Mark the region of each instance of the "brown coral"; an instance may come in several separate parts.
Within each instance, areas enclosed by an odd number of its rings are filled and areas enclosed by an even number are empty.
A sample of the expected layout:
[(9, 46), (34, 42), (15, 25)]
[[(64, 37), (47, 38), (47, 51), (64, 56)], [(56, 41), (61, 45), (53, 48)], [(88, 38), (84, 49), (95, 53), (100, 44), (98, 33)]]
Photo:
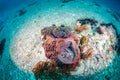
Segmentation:
[(47, 61), (48, 62), (44, 61), (39, 61), (41, 62), (38, 62), (35, 66), (32, 71), (35, 73), (35, 72), (39, 70), (40, 71), (42, 72), (42, 70), (47, 69), (45, 70), (52, 71), (56, 71), (56, 69), (57, 69), (55, 64), (52, 63)]
[(84, 60), (88, 58), (92, 55), (93, 49), (92, 48), (88, 49), (82, 56), (82, 60), (83, 58)]
[(89, 29), (86, 25), (78, 26), (76, 24), (75, 29), (77, 32), (81, 32), (85, 30), (88, 30)]
[(42, 70), (45, 64), (46, 63), (41, 61), (39, 62), (35, 65), (35, 66), (32, 71), (35, 73), (36, 72), (39, 70), (40, 72)]
[(33, 69), (34, 70), (32, 70), (34, 74), (36, 79), (41, 78), (39, 77), (43, 74), (46, 75), (50, 75), (49, 72), (56, 72), (57, 70), (56, 65), (50, 62), (46, 61), (41, 61), (37, 63)]

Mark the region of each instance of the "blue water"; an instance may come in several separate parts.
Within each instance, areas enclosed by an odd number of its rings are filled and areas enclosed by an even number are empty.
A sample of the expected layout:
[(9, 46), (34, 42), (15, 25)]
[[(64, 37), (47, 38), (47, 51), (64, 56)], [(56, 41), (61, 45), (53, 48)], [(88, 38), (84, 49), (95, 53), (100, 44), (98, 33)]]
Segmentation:
[[(11, 0), (12, 1), (6, 0), (0, 0), (0, 12), (5, 11), (7, 11), (13, 9), (18, 6), (19, 6), (25, 2), (27, 2), (28, 1), (28, 2), (33, 0)], [(98, 3), (106, 6), (117, 12), (120, 12), (120, 1), (118, 0), (88, 0), (90, 1), (94, 1)], [(53, 1), (55, 0), (51, 0)], [(41, 0), (41, 2), (42, 2), (42, 1)]]
[[(1, 54), (0, 57), (0, 80), (35, 80), (35, 77), (29, 73), (24, 72), (24, 70), (19, 69), (11, 58), (10, 52), (9, 49), (10, 41), (21, 27), (22, 24), (24, 24), (30, 20), (32, 20), (35, 15), (38, 15), (37, 13), (39, 13), (39, 15), (42, 18), (44, 15), (49, 14), (50, 10), (52, 10), (52, 8), (58, 8), (59, 6), (63, 7), (60, 11), (61, 13), (62, 11), (62, 9), (67, 11), (70, 11), (69, 8), (71, 9), (71, 14), (72, 13), (76, 12), (74, 10), (75, 5), (74, 1), (80, 1), (78, 0), (69, 1), (64, 3), (60, 2), (63, 0), (26, 0), (27, 1), (23, 0), (0, 0), (0, 42), (5, 38), (6, 40), (4, 48), (3, 53), (0, 53)], [(85, 77), (81, 76), (77, 77), (77, 78), (73, 76), (68, 76), (62, 77), (58, 79), (54, 79), (57, 80), (96, 80), (120, 80), (120, 52), (119, 55), (116, 55), (115, 58), (111, 64), (105, 69), (93, 75), (83, 76)], [(106, 6), (107, 8), (108, 9), (104, 8), (109, 12), (105, 14), (106, 15), (110, 14), (111, 15), (107, 16), (105, 16), (101, 12), (99, 15), (99, 9), (97, 13), (97, 10), (96, 10), (97, 16), (101, 15), (103, 18), (103, 22), (104, 20), (107, 22), (111, 22), (115, 23), (118, 35), (119, 33), (120, 35), (120, 1), (118, 0), (87, 0), (87, 2), (85, 0), (80, 0), (82, 1), (87, 5), (91, 2), (95, 4), (89, 6), (91, 7), (95, 5), (97, 6), (95, 7), (103, 8), (102, 6)], [(89, 10), (89, 7), (86, 7), (86, 10)], [(109, 19), (109, 16), (112, 17), (112, 18)], [(89, 17), (89, 15), (87, 15), (85, 16)], [(76, 7), (78, 10), (79, 8), (78, 6), (78, 8)], [(57, 10), (55, 11), (59, 11), (60, 10)], [(73, 8), (72, 8), (71, 6), (73, 6)], [(90, 9), (91, 11), (93, 10), (91, 9)], [(52, 21), (50, 20), (49, 20), (47, 21)], [(76, 20), (76, 15), (75, 18)], [(82, 7), (84, 7), (83, 5)], [(52, 80), (51, 78), (50, 80)], [(54, 13), (54, 10), (53, 11)], [(43, 14), (44, 13), (46, 14)], [(90, 16), (91, 18), (91, 15)], [(73, 11), (72, 10), (73, 9)], [(112, 15), (111, 14), (112, 13)]]

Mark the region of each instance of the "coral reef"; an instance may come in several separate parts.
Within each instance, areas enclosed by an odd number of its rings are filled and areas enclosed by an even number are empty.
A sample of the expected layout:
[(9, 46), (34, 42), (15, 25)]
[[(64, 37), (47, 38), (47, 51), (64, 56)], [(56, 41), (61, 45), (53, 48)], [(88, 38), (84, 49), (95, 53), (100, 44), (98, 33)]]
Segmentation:
[[(41, 34), (45, 37), (43, 37), (44, 43), (43, 41), (43, 46), (45, 53), (45, 55), (47, 58), (51, 63), (57, 65), (55, 66), (59, 68), (63, 71), (65, 72), (63, 73), (68, 73), (69, 71), (74, 70), (79, 63), (80, 59), (80, 51), (78, 47), (79, 39), (76, 35), (71, 32), (71, 29), (63, 25), (56, 27), (58, 26), (52, 25), (54, 26), (44, 28), (41, 30)], [(39, 75), (37, 73), (42, 73), (42, 71), (44, 67), (44, 65), (47, 63), (44, 62), (36, 64), (35, 69), (34, 67), (33, 72), (37, 75), (35, 76)], [(47, 66), (47, 70), (50, 71), (51, 71), (51, 67), (50, 69), (49, 66)], [(41, 74), (39, 74), (40, 77)], [(46, 64), (48, 65), (48, 63)]]
[(47, 35), (46, 38), (46, 40), (43, 45), (46, 55), (47, 58), (50, 59), (55, 63), (57, 63), (56, 60), (57, 59), (61, 61), (62, 63), (67, 64), (73, 64), (76, 59), (75, 59), (78, 55), (80, 58), (80, 53), (78, 47), (78, 46), (74, 40), (75, 39), (71, 37), (63, 39), (64, 38), (55, 38)]
[[(105, 53), (112, 53), (114, 49), (115, 41), (114, 42), (115, 38), (112, 36), (114, 36), (114, 32), (112, 24), (108, 23), (109, 24), (101, 23), (100, 25), (96, 25), (99, 23), (95, 20), (87, 18), (83, 19), (78, 19), (74, 27), (76, 31), (72, 31), (69, 27), (63, 25), (59, 26), (53, 25), (49, 27), (44, 27), (46, 28), (41, 29), (41, 35), (45, 37), (42, 38), (43, 42), (43, 44), (42, 46), (44, 49), (45, 55), (47, 59), (48, 60), (44, 62), (42, 61), (37, 64), (36, 65), (33, 70), (34, 73), (36, 77), (40, 77), (43, 73), (43, 75), (51, 76), (51, 72), (56, 74), (67, 75), (65, 74), (72, 75), (72, 71), (75, 71), (79, 66), (81, 67), (85, 67), (85, 65), (83, 65), (84, 62), (89, 62), (87, 61), (91, 60), (94, 62), (98, 62), (95, 64), (99, 64), (101, 63), (100, 59), (103, 60), (104, 58), (100, 56), (104, 56), (106, 60), (107, 59), (112, 59)], [(94, 71), (90, 69), (91, 65), (90, 65), (86, 69), (91, 71), (92, 72), (88, 74), (93, 74), (91, 73)], [(97, 67), (97, 65), (93, 65), (95, 66), (96, 69)], [(80, 64), (80, 60), (81, 62), (82, 64)], [(82, 74), (81, 72), (80, 74)], [(85, 73), (87, 74), (89, 73)]]

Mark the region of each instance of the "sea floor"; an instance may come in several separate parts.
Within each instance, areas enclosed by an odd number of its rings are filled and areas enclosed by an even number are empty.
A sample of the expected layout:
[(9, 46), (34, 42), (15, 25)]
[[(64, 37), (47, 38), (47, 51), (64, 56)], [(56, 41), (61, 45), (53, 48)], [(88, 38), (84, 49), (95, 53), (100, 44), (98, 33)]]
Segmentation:
[[(86, 18), (91, 18), (96, 20), (100, 23), (112, 23), (115, 25), (115, 29), (118, 35), (120, 31), (119, 24), (120, 26), (120, 20), (119, 16), (108, 8), (107, 8), (101, 5), (103, 4), (98, 4), (93, 1), (75, 0), (69, 0), (64, 2), (63, 0), (45, 0), (41, 2), (40, 0), (33, 0), (35, 1), (27, 2), (8, 13), (6, 13), (10, 15), (6, 15), (5, 18), (1, 19), (0, 28), (0, 42), (4, 39), (5, 39), (3, 49), (5, 50), (1, 51), (0, 49), (0, 76), (0, 80), (35, 80), (34, 74), (31, 71), (34, 66), (38, 61), (42, 61), (46, 60), (46, 57), (45, 57), (43, 48), (41, 46), (42, 42), (40, 36), (41, 38), (40, 30), (45, 27), (52, 25), (52, 24), (59, 25), (63, 24), (67, 26), (71, 26), (75, 25), (77, 19)], [(119, 74), (120, 72), (120, 62), (120, 57), (118, 52), (112, 55), (111, 61), (107, 65), (107, 66), (94, 73), (81, 75), (79, 71), (74, 74), (78, 74), (79, 75), (65, 76), (61, 77), (60, 80), (87, 80), (85, 79), (92, 80), (96, 79), (101, 80), (119, 80), (120, 78)], [(101, 67), (106, 65), (105, 64), (103, 65), (97, 65)], [(90, 64), (90, 62), (87, 63), (86, 66)], [(92, 64), (94, 65), (94, 61)]]

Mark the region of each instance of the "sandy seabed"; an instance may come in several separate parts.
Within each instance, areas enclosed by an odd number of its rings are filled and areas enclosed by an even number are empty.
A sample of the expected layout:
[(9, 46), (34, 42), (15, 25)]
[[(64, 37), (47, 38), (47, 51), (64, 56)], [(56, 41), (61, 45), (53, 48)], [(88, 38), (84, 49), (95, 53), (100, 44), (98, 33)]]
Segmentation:
[[(13, 11), (12, 15), (8, 13), (10, 15), (7, 19), (5, 23), (5, 27), (0, 33), (1, 39), (5, 38), (4, 37), (8, 40), (6, 44), (4, 53), (0, 63), (0, 71), (4, 73), (0, 73), (1, 76), (0, 79), (6, 80), (8, 76), (11, 80), (15, 80), (17, 79), (19, 80), (24, 79), (33, 80), (35, 79), (33, 74), (30, 73), (32, 73), (32, 69), (38, 61), (45, 61), (46, 59), (44, 51), (40, 44), (42, 44), (41, 39), (40, 29), (44, 27), (47, 27), (53, 24), (59, 25), (63, 24), (66, 26), (71, 26), (75, 25), (75, 21), (78, 19), (85, 18), (91, 18), (95, 19), (101, 23), (104, 22), (109, 23), (114, 23), (119, 33), (120, 32), (119, 25), (119, 24), (111, 14), (113, 14), (113, 13), (110, 9), (106, 8), (101, 5), (96, 7), (95, 3), (91, 2), (85, 2), (82, 0), (76, 0), (72, 2), (73, 1), (64, 4), (59, 1), (51, 2), (53, 0), (48, 0), (51, 1), (47, 3), (47, 1), (43, 3), (39, 2), (41, 1), (36, 0), (35, 2), (33, 1), (25, 4), (21, 6), (14, 11)], [(110, 80), (112, 75), (113, 79), (117, 76), (113, 77), (115, 70), (117, 74), (119, 71), (118, 63), (119, 57), (118, 58), (114, 64), (113, 67), (108, 68), (110, 63), (114, 60), (116, 53), (115, 51), (115, 53), (111, 53), (107, 55), (100, 54), (102, 55), (97, 54), (93, 55), (92, 58), (86, 59), (88, 60), (82, 60), (81, 58), (80, 64), (75, 71), (72, 72), (72, 75), (78, 75), (82, 76), (91, 74), (95, 74), (105, 69), (106, 69), (106, 74), (102, 73), (98, 74), (96, 78), (94, 79), (99, 79), (100, 76), (101, 78), (105, 75), (108, 75), (111, 71)], [(15, 17), (18, 11), (23, 9), (27, 11), (26, 13), (21, 16), (19, 16)], [(34, 5), (30, 6), (26, 5), (30, 3), (31, 4), (35, 3)], [(101, 60), (97, 61), (96, 56)], [(106, 60), (105, 56), (109, 56)], [(11, 35), (13, 36), (11, 40)], [(11, 42), (8, 41), (10, 40)], [(10, 47), (10, 52), (9, 50)]]
[[(37, 62), (41, 61), (45, 61), (48, 59), (45, 57), (45, 53), (44, 50), (42, 46), (42, 41), (40, 31), (43, 27), (41, 26), (36, 26), (40, 24), (41, 23), (32, 21), (28, 23), (30, 24), (28, 26), (28, 24), (19, 31), (15, 36), (12, 43), (11, 44), (11, 53), (13, 61), (15, 62), (18, 67), (27, 72), (32, 73), (32, 70)], [(107, 40), (109, 40), (109, 37), (104, 34), (102, 35), (98, 35), (100, 34), (96, 33), (96, 36), (91, 35), (91, 39), (89, 35), (90, 40), (89, 41), (91, 42), (87, 43), (90, 45), (87, 47), (93, 47), (94, 49), (94, 51), (91, 57), (86, 60), (81, 59), (80, 62), (79, 66), (77, 67), (75, 71), (71, 71), (71, 73), (72, 75), (83, 76), (91, 75), (101, 71), (102, 70), (106, 68), (107, 68), (114, 58), (115, 54), (115, 51), (114, 51), (107, 53), (106, 54), (107, 49), (100, 48), (104, 51), (103, 52), (99, 52), (100, 50), (95, 48), (96, 46), (96, 45), (92, 45), (92, 42), (96, 40), (101, 40), (101, 42), (99, 43), (103, 43)], [(80, 37), (82, 36), (80, 35), (88, 35), (92, 34), (92, 31), (90, 30), (87, 31), (80, 34), (76, 34)], [(112, 36), (117, 36), (114, 33), (114, 29), (113, 32), (111, 29), (111, 32)], [(100, 44), (97, 46), (102, 47), (101, 44)], [(109, 45), (111, 45), (110, 41), (109, 43), (108, 41)], [(72, 26), (74, 26), (73, 24)]]

